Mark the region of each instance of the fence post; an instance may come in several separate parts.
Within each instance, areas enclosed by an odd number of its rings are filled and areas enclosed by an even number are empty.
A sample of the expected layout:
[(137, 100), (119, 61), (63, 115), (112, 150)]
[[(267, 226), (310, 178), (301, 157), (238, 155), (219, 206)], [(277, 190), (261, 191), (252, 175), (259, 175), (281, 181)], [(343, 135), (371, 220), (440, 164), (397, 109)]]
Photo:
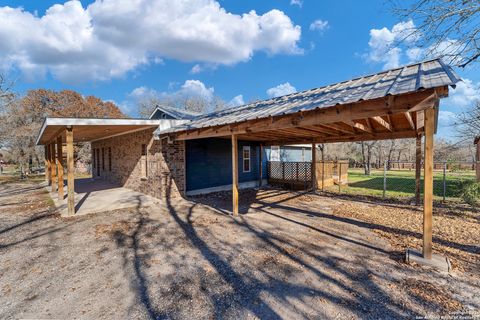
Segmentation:
[(443, 171), (443, 202), (445, 202), (446, 198), (446, 174), (447, 162), (444, 162)]
[(342, 174), (341, 166), (341, 162), (340, 164), (338, 160), (337, 159), (338, 174), (338, 178), (339, 194), (341, 191), (341, 172)]
[(387, 181), (387, 161), (385, 161), (384, 164), (384, 169), (383, 186), (383, 197), (384, 199), (386, 195)]

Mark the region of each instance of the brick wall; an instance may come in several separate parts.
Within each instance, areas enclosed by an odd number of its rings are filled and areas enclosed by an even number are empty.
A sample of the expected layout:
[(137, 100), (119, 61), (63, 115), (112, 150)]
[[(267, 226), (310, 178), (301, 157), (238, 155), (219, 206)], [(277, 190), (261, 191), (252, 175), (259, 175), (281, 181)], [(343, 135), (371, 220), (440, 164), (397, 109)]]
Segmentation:
[[(92, 170), (94, 177), (100, 177), (123, 186), (161, 199), (167, 196), (175, 198), (184, 194), (185, 186), (185, 144), (182, 140), (170, 144), (165, 139), (158, 141), (153, 139), (153, 129), (148, 129), (93, 142), (92, 143)], [(111, 155), (111, 167), (109, 159), (109, 151)], [(142, 146), (146, 145), (146, 150)], [(146, 151), (146, 155), (141, 154)]]

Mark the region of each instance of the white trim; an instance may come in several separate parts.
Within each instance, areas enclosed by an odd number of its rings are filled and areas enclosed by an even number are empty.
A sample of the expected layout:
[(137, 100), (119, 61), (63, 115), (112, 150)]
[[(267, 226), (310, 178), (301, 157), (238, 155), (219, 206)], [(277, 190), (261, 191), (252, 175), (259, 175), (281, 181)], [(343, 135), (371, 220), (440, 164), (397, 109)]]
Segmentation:
[[(190, 120), (159, 119), (151, 120), (153, 119), (112, 119), (90, 118), (45, 118), (36, 140), (36, 145), (38, 145), (42, 136), (43, 136), (44, 132), (48, 126), (118, 126), (126, 125), (135, 126), (147, 126), (158, 127), (160, 130), (170, 128), (174, 126), (184, 124)], [(139, 129), (134, 129), (121, 133), (97, 139), (90, 141), (95, 141), (104, 139), (115, 136), (148, 129), (144, 127)]]
[[(224, 191), (228, 191), (232, 189), (232, 184), (228, 184), (230, 185), (225, 185), (214, 187), (200, 189), (192, 190), (186, 192), (186, 196), (192, 196), (206, 194), (216, 192)], [(250, 181), (239, 183), (239, 189), (241, 189), (254, 188), (259, 186), (258, 180), (254, 180)], [(262, 179), (262, 186), (264, 186), (268, 184), (268, 180), (266, 179)]]
[[(251, 147), (249, 146), (243, 146), (242, 149), (242, 171), (243, 173), (247, 173), (251, 172)], [(246, 160), (248, 159), (249, 167), (247, 172), (245, 169), (245, 160)], [(245, 158), (244, 154), (245, 150), (248, 150), (248, 158)]]

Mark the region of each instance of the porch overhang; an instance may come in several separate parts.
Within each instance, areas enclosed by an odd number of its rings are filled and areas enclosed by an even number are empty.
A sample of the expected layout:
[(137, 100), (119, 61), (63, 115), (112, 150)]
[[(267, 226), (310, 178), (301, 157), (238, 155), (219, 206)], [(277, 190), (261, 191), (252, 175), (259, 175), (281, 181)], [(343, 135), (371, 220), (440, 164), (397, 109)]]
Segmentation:
[(36, 145), (44, 145), (49, 143), (61, 135), (64, 142), (65, 140), (65, 130), (69, 127), (75, 127), (74, 142), (88, 142), (128, 133), (133, 131), (159, 127), (161, 123), (168, 122), (162, 126), (168, 127), (180, 124), (177, 120), (126, 119), (107, 119), (85, 118), (46, 118), (42, 126), (36, 141)]

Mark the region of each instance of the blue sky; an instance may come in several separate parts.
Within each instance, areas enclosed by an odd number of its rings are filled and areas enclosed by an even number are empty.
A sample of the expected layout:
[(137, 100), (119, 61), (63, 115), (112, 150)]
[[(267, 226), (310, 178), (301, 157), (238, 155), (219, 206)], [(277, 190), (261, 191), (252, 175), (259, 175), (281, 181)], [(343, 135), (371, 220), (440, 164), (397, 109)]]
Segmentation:
[[(214, 94), (233, 104), (320, 86), (417, 60), (422, 58), (414, 42), (395, 46), (392, 41), (402, 30), (415, 27), (415, 21), (401, 21), (391, 13), (389, 1), (343, 1), (284, 0), (280, 1), (210, 1), (206, 0), (175, 2), (162, 0), (138, 1), (136, 6), (131, 5), (133, 1), (117, 0), (69, 2), (33, 1), (3, 1), (0, 10), (0, 67), (18, 78), (16, 89), (22, 92), (33, 88), (72, 89), (86, 95), (95, 95), (103, 99), (116, 101), (130, 116), (136, 116), (136, 101), (148, 95), (168, 96), (184, 91), (208, 96)], [(447, 126), (458, 112), (464, 110), (480, 96), (478, 86), (480, 79), (477, 66), (457, 71), (466, 80), (441, 105), (439, 136), (452, 138), (452, 130)]]

